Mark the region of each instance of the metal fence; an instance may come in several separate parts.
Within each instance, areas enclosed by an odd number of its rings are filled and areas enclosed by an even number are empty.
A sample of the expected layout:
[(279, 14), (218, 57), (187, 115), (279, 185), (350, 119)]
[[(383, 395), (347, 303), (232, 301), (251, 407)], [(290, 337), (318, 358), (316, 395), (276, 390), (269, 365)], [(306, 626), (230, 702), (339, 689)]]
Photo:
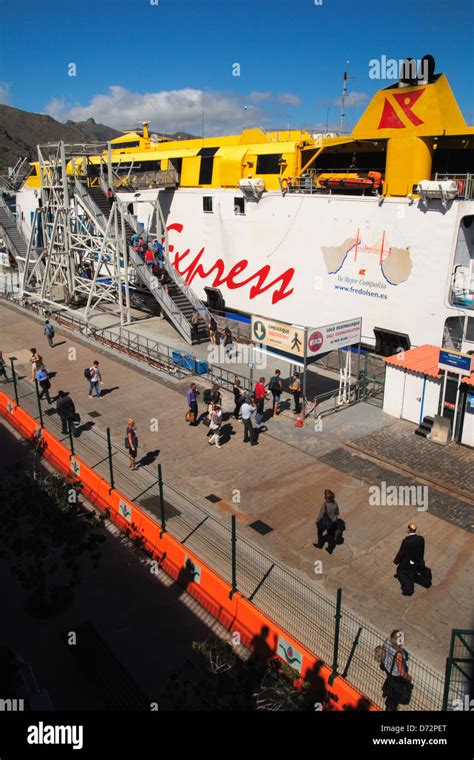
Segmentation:
[[(368, 698), (383, 708), (382, 688), (385, 677), (374, 657), (375, 647), (383, 643), (389, 632), (382, 632), (362, 621), (344, 605), (339, 608), (334, 599), (328, 597), (317, 588), (318, 583), (284, 566), (245, 534), (249, 529), (245, 525), (239, 528), (234, 558), (236, 575), (233, 579), (232, 550), (233, 546), (231, 526), (200, 502), (197, 494), (192, 499), (164, 479), (164, 507), (161, 511), (159, 479), (151, 465), (140, 467), (138, 476), (128, 468), (126, 453), (112, 444), (109, 437), (86, 425), (77, 438), (62, 435), (58, 416), (40, 400), (32, 384), (14, 374), (14, 385), (9, 375), (9, 385), (5, 388), (34, 417), (102, 476), (143, 509), (158, 523), (166, 519), (166, 529), (178, 540), (184, 544), (230, 584), (235, 580), (238, 591), (318, 657), (333, 666), (334, 672), (343, 675)], [(409, 667), (414, 686), (410, 710), (442, 710), (444, 677), (413, 655)], [(465, 683), (459, 680), (452, 680), (450, 687), (451, 699), (465, 697)], [(334, 636), (337, 613), (341, 616), (338, 636)]]
[[(474, 630), (453, 629), (452, 633), (450, 650), (446, 665), (445, 689), (443, 700), (443, 710), (470, 711), (474, 708)], [(460, 698), (461, 693), (464, 697)]]

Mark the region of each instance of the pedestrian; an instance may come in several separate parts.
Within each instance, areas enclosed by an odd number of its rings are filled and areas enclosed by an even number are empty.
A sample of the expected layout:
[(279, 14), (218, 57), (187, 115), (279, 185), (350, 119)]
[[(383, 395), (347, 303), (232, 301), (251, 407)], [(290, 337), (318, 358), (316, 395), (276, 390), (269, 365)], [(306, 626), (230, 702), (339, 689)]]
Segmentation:
[(252, 414), (256, 411), (256, 407), (248, 396), (246, 396), (241, 406), (242, 421), (244, 426), (244, 437), (243, 442), (245, 443), (250, 442), (252, 446), (256, 445), (255, 432), (251, 418)]
[(244, 392), (242, 388), (240, 379), (236, 377), (234, 380), (233, 387), (234, 402), (235, 404), (233, 415), (236, 420), (238, 420), (240, 415), (240, 408), (243, 401), (244, 396)]
[(6, 363), (3, 357), (3, 354), (1, 350), (0, 353), (0, 377), (4, 378), (7, 383), (8, 379), (6, 371)]
[(32, 383), (35, 379), (36, 372), (40, 367), (42, 363), (42, 356), (38, 353), (36, 348), (30, 348), (31, 355), (30, 360), (32, 367)]
[(201, 318), (197, 310), (194, 310), (191, 318), (191, 322), (192, 340), (199, 342), (199, 323), (201, 322)]
[(277, 368), (274, 375), (270, 378), (269, 385), (269, 389), (272, 394), (273, 400), (273, 415), (274, 417), (278, 416), (280, 409), (281, 391), (282, 393), (281, 371)]
[(53, 338), (54, 340), (55, 333), (55, 329), (53, 324), (47, 319), (45, 322), (44, 327), (44, 333), (46, 336), (50, 347), (54, 347)]
[(197, 390), (197, 386), (193, 381), (188, 389), (187, 394), (188, 412), (185, 419), (189, 422), (191, 426), (196, 426), (198, 417), (198, 407), (197, 398), (200, 392)]
[(208, 332), (210, 339), (211, 344), (216, 344), (217, 323), (213, 316), (212, 318), (211, 316), (210, 321), (208, 327)]
[(114, 194), (111, 188), (109, 186), (106, 193), (106, 197), (109, 204), (109, 208), (111, 209), (114, 201)]
[(294, 399), (294, 403), (295, 407), (294, 412), (296, 414), (300, 414), (301, 410), (300, 398), (301, 394), (301, 382), (300, 378), (299, 373), (295, 371), (292, 376), (292, 380), (289, 387)]
[(152, 247), (153, 251), (154, 249), (156, 259), (160, 265), (161, 266), (163, 265), (164, 261), (163, 246), (161, 242), (157, 239), (153, 242)]
[(130, 418), (127, 422), (126, 434), (125, 441), (125, 448), (127, 449), (129, 458), (129, 468), (132, 470), (136, 470), (138, 469), (135, 462), (137, 455), (138, 444), (138, 440), (136, 428), (134, 420)]
[(165, 268), (163, 268), (159, 276), (159, 281), (164, 290), (166, 294), (169, 294), (169, 286), (171, 282), (170, 276), (169, 275)]
[(153, 251), (149, 249), (148, 248), (145, 252), (144, 257), (145, 263), (149, 272), (152, 272), (154, 261), (155, 256)]
[(384, 643), (383, 647), (376, 647), (376, 658), (380, 663), (380, 667), (386, 674), (386, 679), (382, 688), (382, 693), (385, 699), (385, 707), (386, 711), (397, 711), (400, 704), (407, 705), (410, 703), (413, 686), (412, 680), (408, 670), (408, 652), (403, 648), (404, 638), (403, 632), (395, 629)]
[(73, 424), (76, 417), (76, 412), (74, 403), (70, 395), (62, 390), (59, 390), (56, 405), (56, 410), (61, 420), (62, 428), (62, 434), (67, 434), (69, 430), (74, 431)]
[(407, 596), (411, 596), (414, 592), (414, 584), (417, 571), (425, 567), (424, 555), (425, 545), (425, 541), (423, 537), (417, 534), (417, 527), (415, 523), (410, 523), (407, 530), (408, 534), (403, 540), (401, 544), (398, 552), (393, 562), (397, 567), (397, 571), (394, 577), (398, 579), (401, 585), (402, 595)]
[(229, 358), (231, 356), (233, 349), (233, 337), (230, 329), (227, 325), (224, 330), (224, 346), (226, 354)]
[(89, 397), (92, 398), (94, 393), (96, 397), (101, 398), (101, 391), (98, 385), (103, 385), (102, 375), (99, 367), (99, 363), (96, 359), (92, 365), (89, 369)]
[(222, 423), (222, 410), (219, 404), (213, 404), (209, 429), (211, 433), (208, 443), (211, 445), (215, 444), (217, 448), (221, 448), (220, 439), (220, 431)]
[(255, 420), (258, 425), (260, 425), (263, 419), (264, 409), (264, 404), (266, 396), (265, 381), (265, 377), (260, 377), (259, 382), (255, 385), (254, 396), (255, 400), (256, 412)]
[(313, 545), (318, 549), (322, 549), (327, 539), (328, 545), (325, 550), (331, 555), (335, 547), (339, 523), (339, 508), (335, 498), (335, 494), (327, 488), (324, 493), (324, 501), (321, 507), (316, 523), (318, 543)]
[(211, 390), (210, 399), (212, 403), (217, 404), (222, 407), (222, 395), (219, 386), (215, 382), (212, 386)]
[(48, 371), (43, 363), (41, 363), (39, 368), (36, 372), (35, 378), (41, 388), (41, 392), (39, 394), (39, 398), (42, 399), (46, 398), (47, 401), (50, 405), (52, 402), (49, 392), (51, 388), (51, 383), (49, 377)]

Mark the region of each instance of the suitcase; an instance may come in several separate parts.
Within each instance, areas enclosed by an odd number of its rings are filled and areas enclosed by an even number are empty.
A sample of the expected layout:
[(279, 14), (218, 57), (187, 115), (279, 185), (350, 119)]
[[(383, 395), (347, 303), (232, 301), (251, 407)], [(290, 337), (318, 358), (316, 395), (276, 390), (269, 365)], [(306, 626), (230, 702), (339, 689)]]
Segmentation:
[(430, 588), (432, 584), (432, 573), (431, 569), (425, 566), (426, 567), (421, 568), (416, 571), (414, 581), (419, 585), (425, 588)]

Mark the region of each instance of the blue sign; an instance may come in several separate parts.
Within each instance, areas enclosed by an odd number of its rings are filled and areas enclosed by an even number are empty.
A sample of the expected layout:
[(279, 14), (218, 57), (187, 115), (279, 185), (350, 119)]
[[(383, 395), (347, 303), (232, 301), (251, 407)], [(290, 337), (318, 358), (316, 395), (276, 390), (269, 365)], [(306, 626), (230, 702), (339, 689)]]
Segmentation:
[(471, 374), (471, 368), (472, 356), (452, 351), (440, 350), (438, 366), (441, 369), (458, 373), (458, 374), (469, 375)]

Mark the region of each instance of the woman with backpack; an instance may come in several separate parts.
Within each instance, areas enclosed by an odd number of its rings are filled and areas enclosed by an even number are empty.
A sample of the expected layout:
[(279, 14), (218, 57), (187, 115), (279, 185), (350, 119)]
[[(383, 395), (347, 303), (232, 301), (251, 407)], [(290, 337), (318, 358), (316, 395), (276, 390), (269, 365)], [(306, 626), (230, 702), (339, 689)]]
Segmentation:
[(282, 390), (282, 384), (280, 376), (282, 372), (277, 368), (274, 375), (270, 378), (269, 385), (269, 389), (272, 394), (273, 400), (273, 415), (274, 417), (278, 416), (279, 412), (279, 408)]
[(132, 470), (137, 470), (135, 462), (137, 455), (138, 444), (138, 440), (135, 422), (133, 419), (128, 419), (126, 432), (125, 443), (125, 448), (127, 449), (129, 458), (129, 468)]
[(405, 705), (410, 704), (413, 687), (411, 677), (408, 672), (408, 652), (403, 648), (404, 638), (403, 632), (395, 629), (383, 645), (376, 648), (375, 653), (375, 658), (379, 663), (381, 669), (387, 676), (382, 688), (382, 693), (385, 699), (385, 710), (390, 711), (397, 711), (400, 704)]

